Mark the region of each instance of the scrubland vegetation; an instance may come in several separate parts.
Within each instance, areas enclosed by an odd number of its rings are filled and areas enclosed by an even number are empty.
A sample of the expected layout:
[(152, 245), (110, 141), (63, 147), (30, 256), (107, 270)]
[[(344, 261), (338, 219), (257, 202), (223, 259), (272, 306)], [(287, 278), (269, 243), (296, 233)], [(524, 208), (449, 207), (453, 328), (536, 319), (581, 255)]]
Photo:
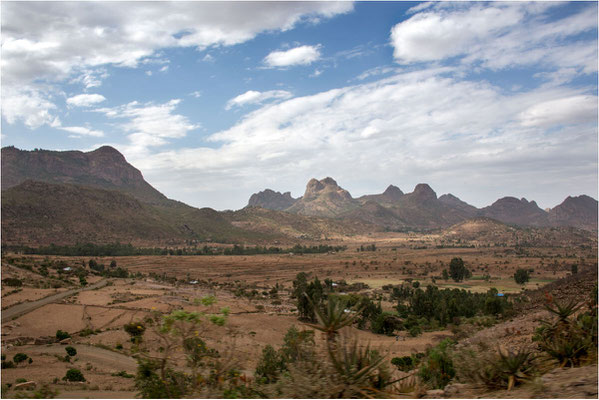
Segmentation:
[[(540, 387), (539, 378), (563, 368), (585, 369), (597, 363), (597, 289), (587, 284), (597, 260), (590, 249), (551, 248), (505, 249), (415, 249), (410, 241), (403, 245), (382, 243), (351, 246), (303, 246), (268, 255), (250, 254), (186, 257), (54, 256), (11, 254), (3, 255), (3, 302), (13, 299), (10, 308), (68, 289), (77, 293), (12, 320), (3, 320), (3, 393), (28, 397), (55, 397), (57, 392), (82, 394), (82, 390), (129, 397), (323, 398), (334, 397), (433, 397), (442, 395), (448, 397), (469, 397), (504, 391), (523, 391), (525, 398)], [(37, 385), (30, 390), (16, 391), (14, 386), (32, 381)], [(92, 284), (106, 280), (106, 287), (87, 290)], [(301, 249), (323, 249), (312, 253)]]

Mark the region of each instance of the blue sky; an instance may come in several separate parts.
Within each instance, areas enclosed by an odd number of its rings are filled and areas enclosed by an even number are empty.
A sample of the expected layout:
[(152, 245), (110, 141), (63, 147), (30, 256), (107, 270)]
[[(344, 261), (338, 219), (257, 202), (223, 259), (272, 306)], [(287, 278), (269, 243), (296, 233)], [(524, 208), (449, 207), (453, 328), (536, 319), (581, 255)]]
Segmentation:
[(332, 176), (355, 196), (381, 192), (391, 183), (409, 193), (417, 183), (428, 182), (439, 195), (450, 192), (479, 208), (507, 195), (536, 200), (541, 207), (554, 207), (569, 195), (587, 194), (597, 198), (597, 2), (525, 3), (310, 2), (306, 3), (208, 2), (2, 2), (2, 144), (26, 149), (91, 150), (107, 143), (121, 151), (152, 185), (170, 197), (201, 208), (236, 209), (243, 207), (252, 193), (268, 188), (301, 196), (308, 179)]

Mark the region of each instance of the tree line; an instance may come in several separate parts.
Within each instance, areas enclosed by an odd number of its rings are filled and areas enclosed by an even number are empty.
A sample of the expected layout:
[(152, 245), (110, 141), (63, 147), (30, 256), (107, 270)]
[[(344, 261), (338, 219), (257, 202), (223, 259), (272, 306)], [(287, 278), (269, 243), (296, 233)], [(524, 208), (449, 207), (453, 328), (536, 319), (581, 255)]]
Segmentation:
[(269, 254), (311, 254), (344, 251), (347, 246), (331, 246), (327, 245), (309, 246), (299, 244), (288, 248), (276, 247), (235, 245), (231, 247), (211, 247), (206, 245), (202, 247), (192, 247), (178, 248), (158, 247), (148, 248), (136, 247), (131, 244), (116, 243), (98, 244), (89, 243), (70, 245), (59, 245), (53, 244), (36, 248), (25, 246), (2, 246), (2, 253), (9, 251), (25, 254), (71, 256), (135, 256), (158, 255), (185, 256), (194, 255), (246, 255)]

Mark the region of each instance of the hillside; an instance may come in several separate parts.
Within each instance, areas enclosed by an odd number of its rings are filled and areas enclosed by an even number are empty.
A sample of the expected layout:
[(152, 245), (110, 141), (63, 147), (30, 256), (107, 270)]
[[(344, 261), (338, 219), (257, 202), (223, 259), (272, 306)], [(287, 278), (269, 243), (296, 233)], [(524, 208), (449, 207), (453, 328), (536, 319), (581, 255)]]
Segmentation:
[(597, 230), (598, 208), (598, 204), (597, 200), (585, 195), (574, 197), (568, 196), (562, 203), (549, 211), (548, 220), (551, 225), (568, 226), (573, 226), (590, 230)]
[(452, 242), (468, 243), (478, 245), (489, 245), (522, 246), (526, 247), (537, 246), (552, 246), (576, 248), (580, 246), (597, 246), (597, 240), (596, 233), (572, 227), (521, 227), (509, 225), (487, 217), (478, 217), (461, 222), (443, 230), (440, 235), (442, 239)]

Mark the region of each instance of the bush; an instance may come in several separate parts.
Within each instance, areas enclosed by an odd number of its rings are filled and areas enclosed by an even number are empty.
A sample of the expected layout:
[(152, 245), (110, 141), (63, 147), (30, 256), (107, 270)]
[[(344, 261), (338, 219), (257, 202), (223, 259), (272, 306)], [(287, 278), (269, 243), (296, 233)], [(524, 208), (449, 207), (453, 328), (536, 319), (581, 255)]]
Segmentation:
[(449, 339), (445, 339), (436, 346), (428, 350), (426, 358), (421, 367), (418, 373), (418, 375), (427, 386), (436, 389), (443, 389), (456, 374), (449, 352), (453, 342)]
[(1, 364), (1, 369), (15, 368), (15, 364), (11, 361), (2, 361)]
[(61, 330), (57, 330), (56, 334), (56, 338), (59, 340), (63, 340), (71, 337), (71, 335), (67, 332)]
[(15, 364), (18, 364), (28, 359), (29, 357), (24, 353), (18, 353), (13, 356), (13, 360)]
[(529, 271), (526, 269), (518, 269), (514, 275), (514, 278), (515, 282), (522, 285), (529, 281), (530, 277)]
[(71, 382), (83, 382), (86, 380), (85, 379), (82, 373), (82, 372), (78, 369), (73, 368), (68, 370), (63, 378), (63, 380)]
[(139, 322), (133, 322), (124, 325), (124, 329), (131, 337), (131, 341), (134, 342), (140, 342), (143, 335), (146, 329), (143, 323), (141, 321)]
[(77, 349), (71, 346), (67, 346), (65, 349), (65, 350), (68, 355), (68, 356), (73, 357), (77, 354)]
[(271, 345), (266, 345), (262, 352), (262, 356), (255, 370), (255, 377), (262, 383), (272, 383), (278, 381), (278, 376), (285, 368), (285, 364), (280, 355), (274, 349)]
[(16, 278), (6, 278), (1, 281), (5, 284), (5, 285), (13, 287), (21, 287), (22, 285), (22, 281)]

